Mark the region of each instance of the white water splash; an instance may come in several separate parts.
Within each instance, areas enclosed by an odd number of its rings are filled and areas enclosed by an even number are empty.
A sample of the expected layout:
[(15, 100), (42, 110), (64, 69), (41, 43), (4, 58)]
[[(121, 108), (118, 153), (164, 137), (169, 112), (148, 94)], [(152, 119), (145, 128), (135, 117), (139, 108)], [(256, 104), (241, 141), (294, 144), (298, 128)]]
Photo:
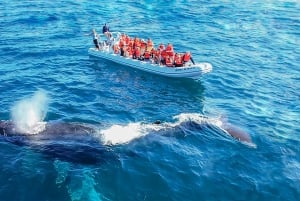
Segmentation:
[[(171, 129), (181, 125), (186, 122), (191, 121), (196, 123), (200, 125), (205, 124), (213, 125), (227, 134), (233, 137), (238, 139), (242, 142), (248, 145), (251, 144), (253, 148), (251, 139), (249, 135), (245, 132), (241, 130), (239, 130), (235, 127), (227, 123), (222, 116), (213, 118), (211, 117), (204, 116), (200, 114), (196, 113), (182, 113), (173, 117), (175, 121), (173, 122), (166, 122), (157, 124), (155, 123), (146, 124), (141, 122), (135, 123), (130, 123), (126, 125), (114, 125), (104, 130), (100, 130), (99, 134), (103, 143), (107, 145), (112, 145), (128, 143), (133, 140), (147, 135), (153, 132), (162, 131), (163, 134), (166, 129)], [(240, 137), (245, 138), (240, 140)]]
[(32, 97), (24, 99), (16, 103), (13, 107), (11, 112), (11, 116), (13, 121), (16, 125), (18, 132), (21, 132), (27, 134), (35, 134), (40, 132), (45, 129), (45, 123), (41, 121), (43, 121), (46, 115), (48, 106), (48, 98), (46, 92), (42, 90), (38, 90), (40, 91), (35, 92)]
[(101, 139), (105, 145), (112, 145), (128, 143), (133, 140), (147, 135), (152, 132), (175, 127), (179, 125), (184, 122), (192, 120), (200, 124), (213, 124), (221, 128), (222, 122), (220, 119), (212, 119), (195, 113), (183, 113), (179, 115), (172, 117), (178, 121), (172, 122), (167, 122), (159, 124), (155, 124), (151, 123), (147, 124), (139, 122), (135, 123), (130, 123), (126, 125), (114, 125), (104, 130), (100, 130)]
[(199, 124), (210, 124), (220, 128), (221, 130), (224, 125), (224, 124), (221, 118), (212, 118), (198, 114), (199, 113), (182, 113), (180, 114), (175, 116), (172, 118), (177, 120), (176, 124), (180, 124), (187, 121), (193, 121), (198, 123)]
[(154, 131), (158, 131), (163, 129), (172, 128), (179, 125), (184, 122), (189, 121), (194, 121), (200, 124), (212, 124), (217, 126), (221, 128), (222, 124), (221, 120), (217, 118), (213, 119), (200, 115), (196, 113), (183, 113), (179, 115), (172, 117), (178, 121), (172, 122), (167, 122), (159, 124), (152, 124), (154, 123), (147, 124), (139, 122), (135, 123), (130, 123), (126, 125), (114, 125), (104, 130), (100, 130), (101, 139), (105, 145), (112, 145), (128, 143), (133, 140), (145, 136)]
[(112, 145), (121, 144), (127, 143), (135, 139), (139, 138), (148, 134), (152, 131), (160, 129), (158, 125), (150, 124), (144, 124), (139, 122), (137, 123), (130, 123), (126, 125), (114, 125), (108, 128), (109, 129), (101, 130), (100, 132), (103, 143), (106, 144)]

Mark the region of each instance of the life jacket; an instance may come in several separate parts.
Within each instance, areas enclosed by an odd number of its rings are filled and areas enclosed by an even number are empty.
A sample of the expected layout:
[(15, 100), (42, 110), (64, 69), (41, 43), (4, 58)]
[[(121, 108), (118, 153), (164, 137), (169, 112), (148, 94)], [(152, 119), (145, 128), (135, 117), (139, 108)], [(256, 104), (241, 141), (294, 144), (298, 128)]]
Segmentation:
[(126, 35), (123, 33), (120, 38), (120, 40), (125, 40)]
[(173, 66), (173, 64), (171, 59), (168, 55), (165, 60), (166, 66), (171, 67)]
[(173, 55), (174, 57), (174, 52), (172, 51), (166, 51), (167, 54), (172, 57)]
[(157, 51), (153, 48), (152, 47), (150, 54), (151, 52), (151, 56), (154, 57), (154, 56), (156, 52)]
[(141, 48), (145, 48), (146, 50), (146, 46), (148, 44), (143, 41), (141, 41)]
[(129, 46), (133, 47), (134, 45), (134, 40), (132, 39), (130, 39), (129, 44)]
[(154, 56), (160, 56), (161, 53), (159, 49), (155, 50), (154, 51)]
[(153, 43), (151, 39), (148, 39), (147, 44), (147, 49), (146, 47), (147, 51), (149, 51), (150, 52), (153, 48), (154, 44), (153, 46)]
[(169, 56), (173, 56), (174, 54), (173, 46), (170, 44), (168, 44), (166, 48), (166, 51)]
[(141, 44), (140, 48), (141, 46), (141, 52), (144, 51), (145, 51), (146, 47), (146, 43), (143, 41), (142, 40)]
[(128, 45), (129, 45), (130, 39), (131, 38), (127, 35), (126, 34), (125, 40), (125, 44)]
[(153, 48), (153, 46), (149, 46), (147, 45), (146, 51), (152, 52)]
[(128, 46), (128, 50), (127, 48), (128, 52), (128, 54), (131, 59), (133, 56), (133, 50), (131, 46)]
[(118, 45), (116, 44), (113, 45), (113, 50), (115, 54), (119, 54), (119, 50), (120, 50)]
[(163, 44), (160, 44), (158, 50), (159, 48), (162, 52), (165, 48), (165, 46)]
[(155, 63), (159, 63), (160, 61), (160, 51), (158, 50), (154, 50), (153, 48), (153, 58), (155, 62)]
[(124, 44), (124, 40), (122, 39), (120, 39), (119, 43), (119, 47), (122, 48), (123, 48)]
[(151, 39), (148, 39), (147, 44), (147, 46), (153, 46), (153, 43)]
[(175, 54), (175, 58), (174, 62), (176, 66), (182, 66), (183, 64), (183, 57), (179, 54)]
[(157, 63), (160, 59), (160, 53), (159, 49), (157, 50), (153, 49), (153, 54), (152, 52), (153, 56), (152, 56)]
[(173, 46), (170, 44), (168, 44), (166, 48), (167, 51), (173, 51)]
[(140, 47), (141, 47), (141, 43), (138, 38), (134, 43), (135, 48)]
[(151, 56), (149, 51), (146, 51), (144, 54), (144, 59), (150, 59), (150, 55)]
[(136, 36), (133, 40), (133, 47), (135, 47), (138, 40), (138, 38)]
[(161, 51), (161, 57), (164, 59), (166, 59), (167, 54), (166, 50), (162, 50), (164, 51)]
[(140, 48), (136, 48), (135, 51), (135, 55), (138, 59), (141, 55)]
[(191, 54), (187, 52), (186, 52), (183, 57), (183, 61), (186, 62), (188, 62), (190, 60), (191, 56)]

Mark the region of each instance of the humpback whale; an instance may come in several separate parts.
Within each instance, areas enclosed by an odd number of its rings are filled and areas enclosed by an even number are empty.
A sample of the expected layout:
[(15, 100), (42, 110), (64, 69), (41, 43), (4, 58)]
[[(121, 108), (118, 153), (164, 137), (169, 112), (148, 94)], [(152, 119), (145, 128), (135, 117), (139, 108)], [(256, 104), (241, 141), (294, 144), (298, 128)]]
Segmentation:
[(0, 140), (5, 141), (20, 146), (27, 146), (38, 152), (42, 153), (44, 157), (52, 159), (58, 159), (70, 162), (90, 165), (101, 164), (111, 160), (116, 157), (109, 147), (102, 144), (97, 136), (95, 136), (96, 130), (91, 126), (78, 123), (58, 122), (40, 122), (36, 124), (42, 128), (38, 133), (23, 132), (18, 129), (16, 124), (12, 121), (0, 120)]
[[(91, 139), (95, 138), (94, 134), (99, 133), (97, 128), (91, 125), (80, 123), (58, 122), (40, 122), (36, 124), (39, 128), (38, 133), (35, 129), (31, 132), (23, 132), (19, 130), (16, 125), (13, 121), (0, 120), (0, 135), (5, 136), (23, 136), (29, 139), (41, 140), (46, 139), (73, 139), (78, 141)], [(177, 122), (173, 123), (164, 123), (159, 120), (154, 121), (152, 125), (160, 127), (162, 129), (153, 129), (157, 132), (161, 130), (165, 132), (168, 128), (176, 129), (177, 128), (179, 129), (183, 127), (188, 128), (193, 127), (201, 129), (204, 125), (209, 125), (214, 126), (225, 132), (225, 133), (238, 140), (245, 143), (250, 145), (254, 145), (251, 138), (249, 134), (240, 128), (231, 124), (226, 123), (218, 119), (209, 118), (201, 115), (189, 114), (191, 116), (184, 116), (187, 114), (183, 114), (173, 117), (176, 119), (182, 119)], [(97, 139), (99, 143), (100, 139), (98, 134)], [(154, 127), (149, 126), (151, 130)]]
[(81, 123), (73, 123), (56, 121), (50, 122), (42, 122), (46, 114), (48, 99), (45, 91), (38, 91), (31, 97), (17, 102), (12, 109), (12, 120), (0, 120), (0, 140), (8, 142), (20, 146), (27, 146), (51, 158), (64, 160), (77, 163), (92, 164), (102, 163), (116, 157), (116, 155), (109, 145), (127, 143), (136, 138), (139, 138), (150, 133), (167, 134), (177, 133), (176, 131), (182, 132), (182, 128), (188, 129), (191, 128), (201, 130), (205, 124), (214, 126), (240, 141), (255, 146), (252, 142), (249, 134), (238, 128), (229, 124), (223, 122), (218, 119), (209, 118), (198, 114), (180, 114), (172, 118), (179, 119), (175, 122), (164, 123), (159, 120), (152, 123), (130, 123), (124, 126), (114, 125), (110, 128), (101, 130), (95, 126)]
[[(197, 128), (200, 130), (203, 126), (212, 126), (216, 127), (235, 139), (252, 147), (256, 147), (248, 133), (242, 129), (223, 120), (218, 118), (211, 118), (199, 114), (195, 114), (191, 113), (192, 114), (180, 114), (176, 116), (174, 116), (174, 119), (178, 119), (178, 122), (171, 124), (171, 127), (183, 127), (188, 128), (192, 127)], [(168, 126), (168, 123), (166, 124), (159, 120), (157, 120), (152, 123), (155, 125), (164, 125), (164, 124)]]
[(52, 122), (48, 123), (44, 122), (37, 122), (34, 126), (35, 128), (38, 127), (41, 129), (37, 132), (36, 130), (32, 131), (31, 130), (27, 131), (23, 131), (19, 129), (18, 130), (17, 124), (12, 121), (8, 121), (2, 120), (0, 122), (0, 135), (7, 136), (25, 135), (28, 136), (37, 134), (42, 135), (65, 135), (69, 134), (78, 135), (90, 134), (96, 131), (93, 127), (78, 123), (58, 122)]
[[(204, 126), (213, 126), (224, 132), (235, 139), (252, 147), (257, 147), (252, 141), (250, 135), (241, 129), (228, 123), (225, 123), (218, 119), (210, 118), (196, 114), (183, 114), (173, 117), (179, 119), (179, 120), (175, 122), (161, 122), (160, 119), (149, 124), (141, 123), (134, 124), (134, 126), (137, 130), (130, 130), (130, 132), (138, 132), (137, 134), (131, 135), (130, 133), (126, 133), (131, 123), (123, 127), (119, 126), (120, 130), (114, 130), (112, 129), (115, 125), (110, 128), (112, 132), (106, 133), (107, 129), (101, 130), (95, 126), (87, 124), (70, 122), (37, 122), (32, 131), (25, 131), (19, 130), (16, 124), (12, 121), (0, 120), (0, 139), (20, 146), (28, 146), (52, 158), (57, 158), (77, 163), (92, 164), (96, 164), (105, 162), (116, 156), (109, 145), (127, 143), (136, 138), (139, 138), (150, 133), (155, 133), (167, 136), (170, 134), (180, 132), (184, 129), (195, 129), (201, 131)], [(111, 140), (111, 137), (116, 137), (118, 141)], [(122, 137), (126, 136), (126, 134), (130, 135), (124, 140)]]

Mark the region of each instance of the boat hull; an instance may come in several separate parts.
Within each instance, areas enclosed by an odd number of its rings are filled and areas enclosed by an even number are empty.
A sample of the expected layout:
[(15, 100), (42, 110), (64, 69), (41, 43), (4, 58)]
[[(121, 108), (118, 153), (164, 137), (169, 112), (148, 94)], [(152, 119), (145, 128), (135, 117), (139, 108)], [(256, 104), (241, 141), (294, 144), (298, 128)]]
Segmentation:
[(213, 66), (209, 63), (198, 63), (198, 64), (181, 67), (168, 67), (161, 65), (156, 64), (146, 61), (142, 61), (121, 56), (119, 54), (115, 54), (111, 52), (108, 50), (98, 50), (95, 48), (90, 48), (88, 51), (89, 55), (92, 56), (104, 59), (115, 62), (116, 63), (124, 65), (137, 69), (147, 72), (164, 76), (168, 77), (181, 78), (186, 78), (199, 79), (202, 75), (211, 71)]

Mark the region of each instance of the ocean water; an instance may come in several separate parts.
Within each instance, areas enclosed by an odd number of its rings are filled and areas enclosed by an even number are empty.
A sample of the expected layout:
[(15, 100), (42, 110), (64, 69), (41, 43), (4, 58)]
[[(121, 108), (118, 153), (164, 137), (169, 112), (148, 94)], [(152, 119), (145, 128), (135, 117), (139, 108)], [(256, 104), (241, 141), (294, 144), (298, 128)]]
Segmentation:
[[(231, 200), (280, 200), (293, 201), (300, 200), (300, 55), (300, 4), (298, 0), (238, 1), (217, 0), (209, 1), (195, 0), (145, 1), (89, 1), (85, 0), (77, 1), (66, 0), (62, 1), (17, 1), (1, 0), (0, 8), (0, 120), (14, 120), (30, 126), (38, 122), (37, 132), (47, 124), (54, 123), (56, 131), (51, 135), (0, 136), (0, 201), (27, 200), (64, 200), (68, 201), (131, 200)], [(108, 23), (111, 30), (124, 32), (132, 36), (151, 37), (155, 44), (172, 42), (177, 51), (191, 50), (195, 62), (210, 62), (214, 69), (198, 81), (183, 79), (167, 78), (143, 72), (110, 62), (88, 56), (88, 48), (93, 46), (91, 35), (87, 36), (93, 27), (100, 33), (104, 23)], [(230, 124), (249, 134), (254, 144), (250, 145), (233, 138), (222, 128), (220, 124)], [(97, 131), (78, 136), (73, 133), (60, 135), (68, 125), (85, 125)], [(161, 121), (160, 126), (152, 123), (157, 120)]]

